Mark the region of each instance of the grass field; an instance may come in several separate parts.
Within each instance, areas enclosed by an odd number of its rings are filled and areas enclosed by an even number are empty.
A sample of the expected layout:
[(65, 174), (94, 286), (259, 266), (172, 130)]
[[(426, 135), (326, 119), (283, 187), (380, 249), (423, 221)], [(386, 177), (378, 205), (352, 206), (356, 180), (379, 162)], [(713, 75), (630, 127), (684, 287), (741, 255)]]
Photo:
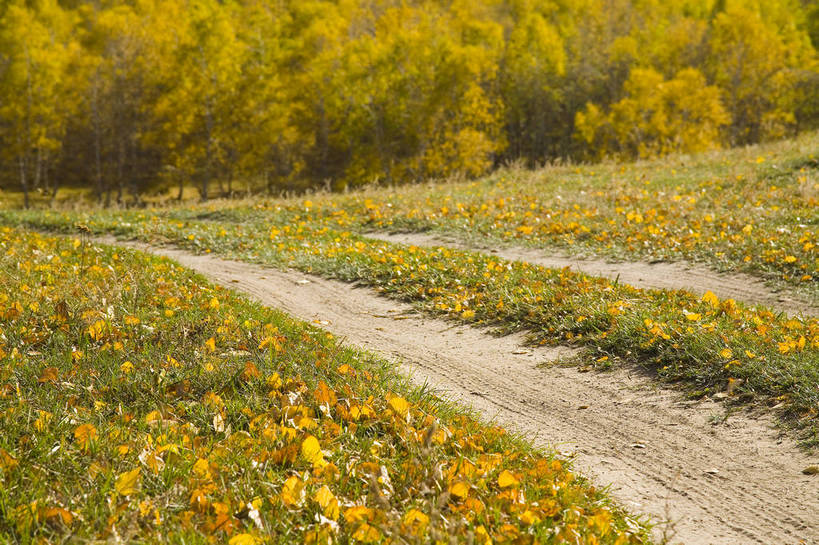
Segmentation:
[(411, 543), (453, 538), (481, 543), (500, 542), (642, 543), (648, 541), (639, 522), (612, 507), (604, 495), (574, 474), (569, 466), (496, 428), (490, 428), (423, 391), (411, 389), (386, 362), (339, 345), (331, 335), (212, 285), (166, 259), (3, 227), (0, 233), (2, 287), (0, 291), (0, 414), (4, 432), (0, 438), (0, 532), (10, 543), (99, 541), (202, 543), (384, 542)]
[(529, 330), (535, 343), (584, 346), (589, 361), (600, 367), (635, 363), (667, 380), (681, 381), (693, 396), (730, 392), (730, 402), (775, 406), (788, 425), (798, 428), (806, 444), (818, 443), (819, 398), (819, 320), (813, 316), (792, 317), (707, 294), (702, 298), (683, 291), (643, 290), (604, 279), (500, 259), (487, 254), (442, 248), (427, 249), (367, 239), (366, 232), (376, 229), (438, 230), (492, 242), (557, 246), (579, 252), (648, 259), (685, 259), (705, 262), (721, 270), (748, 272), (817, 300), (819, 260), (816, 247), (819, 169), (815, 155), (819, 134), (770, 146), (632, 165), (557, 166), (530, 173), (512, 168), (480, 181), (371, 191), (346, 195), (325, 194), (252, 204), (232, 203), (139, 211), (101, 211), (97, 213), (4, 212), (4, 221), (75, 233), (78, 222), (97, 233), (112, 233), (153, 242), (170, 242), (198, 252), (213, 252), (238, 259), (286, 267), (373, 286), (388, 296), (413, 302), (426, 311), (470, 323), (491, 325), (502, 331)]

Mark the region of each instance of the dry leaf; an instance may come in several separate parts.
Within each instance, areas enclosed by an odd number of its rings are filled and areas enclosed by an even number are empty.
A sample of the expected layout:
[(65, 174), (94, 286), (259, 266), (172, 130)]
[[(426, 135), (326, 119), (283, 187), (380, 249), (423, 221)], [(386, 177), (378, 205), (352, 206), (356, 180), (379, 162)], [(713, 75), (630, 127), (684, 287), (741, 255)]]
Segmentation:
[(509, 470), (505, 470), (501, 472), (498, 478), (498, 485), (502, 488), (515, 487), (519, 485), (519, 481)]
[(122, 473), (117, 477), (115, 485), (117, 493), (123, 496), (127, 496), (135, 494), (138, 490), (140, 476), (141, 472), (140, 468), (137, 468), (131, 471)]

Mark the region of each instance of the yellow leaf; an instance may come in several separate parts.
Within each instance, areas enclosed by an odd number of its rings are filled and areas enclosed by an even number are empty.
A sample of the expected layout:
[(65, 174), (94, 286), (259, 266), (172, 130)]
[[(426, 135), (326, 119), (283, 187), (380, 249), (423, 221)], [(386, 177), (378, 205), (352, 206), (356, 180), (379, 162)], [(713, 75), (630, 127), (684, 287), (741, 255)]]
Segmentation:
[(0, 448), (0, 468), (9, 469), (13, 468), (19, 464), (16, 458), (15, 458), (3, 448)]
[(228, 545), (255, 545), (261, 541), (251, 534), (247, 533), (242, 533), (234, 536), (229, 540)]
[(519, 480), (508, 470), (503, 470), (498, 478), (498, 484), (501, 488), (514, 487), (519, 484)]
[(719, 308), (719, 299), (714, 293), (710, 291), (706, 291), (703, 295), (701, 300), (709, 304), (714, 308)]
[(356, 531), (353, 535), (353, 539), (367, 543), (374, 543), (379, 541), (381, 537), (380, 531), (376, 528), (364, 522)]
[(530, 525), (535, 524), (541, 521), (541, 518), (537, 514), (532, 511), (528, 509), (519, 515), (519, 519), (523, 524)]
[(58, 377), (58, 369), (55, 367), (47, 367), (42, 371), (37, 383), (43, 383), (50, 382), (52, 383), (57, 381)]
[(34, 424), (35, 429), (39, 432), (43, 432), (52, 418), (53, 414), (47, 411), (38, 410), (39, 417)]
[(492, 545), (492, 540), (484, 526), (480, 524), (475, 531), (476, 543), (486, 545)]
[(404, 516), (402, 521), (404, 531), (410, 532), (414, 535), (419, 537), (429, 522), (429, 517), (424, 513), (416, 509), (410, 509)]
[(283, 383), (278, 373), (277, 372), (270, 376), (266, 380), (267, 386), (272, 389), (277, 390), (281, 388)]
[(339, 515), (339, 505), (337, 499), (326, 485), (317, 490), (314, 495), (314, 499), (323, 510), (324, 516), (333, 520), (337, 520)]
[(467, 497), (469, 492), (469, 488), (467, 484), (463, 481), (459, 481), (451, 485), (449, 490), (450, 494), (460, 499), (463, 499)]
[(200, 458), (193, 466), (192, 470), (194, 474), (201, 479), (205, 479), (210, 477), (209, 465), (208, 460)]
[(280, 496), (284, 504), (289, 507), (293, 507), (298, 505), (302, 502), (303, 494), (304, 482), (296, 476), (291, 476), (284, 483)]
[(688, 321), (697, 321), (701, 319), (701, 314), (697, 313), (685, 312), (685, 316)]
[(99, 320), (88, 327), (87, 332), (91, 338), (98, 341), (102, 339), (104, 335), (104, 331), (106, 324), (103, 320)]
[(70, 512), (65, 509), (58, 507), (53, 507), (46, 510), (43, 515), (46, 521), (53, 522), (60, 522), (66, 526), (70, 526), (73, 521), (73, 516)]
[(215, 339), (212, 337), (205, 342), (206, 349), (207, 347), (208, 352), (213, 352), (216, 350)]
[(344, 513), (344, 517), (347, 522), (351, 523), (363, 520), (370, 520), (373, 515), (373, 510), (365, 506), (352, 506), (354, 507), (347, 508)]
[(303, 458), (315, 466), (320, 466), (325, 464), (323, 452), (322, 451), (318, 440), (313, 435), (308, 435), (301, 445), (301, 453)]
[(133, 366), (132, 362), (128, 361), (125, 361), (122, 365), (121, 363), (120, 369), (123, 373), (127, 374), (129, 373), (133, 370)]
[(141, 471), (139, 467), (131, 471), (122, 473), (118, 476), (114, 487), (119, 495), (126, 496), (134, 494), (138, 491), (139, 480)]
[(408, 402), (403, 398), (398, 396), (393, 396), (389, 401), (390, 407), (398, 414), (403, 417), (407, 415), (410, 406)]

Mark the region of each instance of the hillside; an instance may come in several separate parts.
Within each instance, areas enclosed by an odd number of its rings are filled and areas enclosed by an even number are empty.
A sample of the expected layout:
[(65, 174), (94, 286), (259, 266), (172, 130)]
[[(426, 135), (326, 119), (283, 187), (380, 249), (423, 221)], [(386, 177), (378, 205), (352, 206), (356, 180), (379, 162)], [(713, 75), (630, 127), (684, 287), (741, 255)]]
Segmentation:
[[(819, 426), (819, 321), (817, 317), (817, 215), (819, 180), (817, 133), (807, 133), (793, 140), (697, 155), (675, 155), (643, 162), (548, 166), (534, 171), (512, 166), (478, 180), (367, 189), (342, 194), (321, 192), (282, 199), (253, 199), (139, 210), (2, 211), (4, 223), (66, 234), (80, 247), (91, 237), (114, 235), (145, 251), (168, 255), (222, 283), (324, 328), (391, 361), (418, 386), (475, 408), (480, 415), (526, 435), (552, 456), (571, 456), (597, 486), (611, 483), (615, 501), (655, 520), (654, 539), (690, 543), (783, 542), (814, 539), (816, 449)], [(540, 520), (523, 533), (557, 541), (550, 524), (575, 523), (533, 512)], [(511, 537), (500, 526), (489, 533), (497, 542)], [(535, 519), (514, 509), (519, 521)]]

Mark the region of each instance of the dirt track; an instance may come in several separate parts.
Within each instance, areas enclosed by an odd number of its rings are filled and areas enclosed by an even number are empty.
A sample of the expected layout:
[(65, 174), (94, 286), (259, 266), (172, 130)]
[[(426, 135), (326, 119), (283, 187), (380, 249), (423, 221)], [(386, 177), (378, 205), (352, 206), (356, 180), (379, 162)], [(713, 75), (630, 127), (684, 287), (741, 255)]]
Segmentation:
[(372, 232), (365, 236), (385, 241), (422, 247), (438, 246), (490, 253), (506, 259), (527, 262), (552, 268), (568, 268), (591, 275), (608, 277), (639, 288), (684, 289), (700, 295), (709, 290), (722, 299), (730, 298), (750, 304), (761, 304), (790, 315), (802, 314), (809, 315), (819, 315), (818, 307), (792, 294), (772, 291), (759, 279), (746, 274), (721, 274), (706, 267), (682, 263), (610, 262), (598, 259), (584, 259), (558, 254), (553, 254), (541, 249), (516, 247), (494, 247), (490, 249), (477, 245), (471, 245), (452, 237), (419, 233), (396, 233)]
[(638, 374), (624, 370), (598, 375), (560, 367), (538, 368), (538, 364), (555, 359), (561, 350), (523, 348), (518, 337), (493, 338), (476, 329), (413, 314), (411, 308), (349, 284), (171, 249), (126, 244), (172, 258), (222, 284), (307, 321), (313, 321), (349, 342), (398, 361), (417, 384), (428, 383), (444, 395), (474, 407), (484, 416), (533, 439), (536, 444), (575, 454), (578, 468), (601, 484), (612, 483), (612, 494), (633, 512), (649, 514), (659, 525), (656, 532), (659, 541), (665, 529), (677, 531), (671, 542), (692, 544), (797, 543), (819, 544), (819, 476), (805, 476), (801, 470), (818, 459), (799, 452), (790, 440), (779, 439), (768, 418), (733, 415), (715, 426), (711, 420), (721, 420), (725, 410), (716, 403), (685, 401), (678, 392), (661, 389)]

